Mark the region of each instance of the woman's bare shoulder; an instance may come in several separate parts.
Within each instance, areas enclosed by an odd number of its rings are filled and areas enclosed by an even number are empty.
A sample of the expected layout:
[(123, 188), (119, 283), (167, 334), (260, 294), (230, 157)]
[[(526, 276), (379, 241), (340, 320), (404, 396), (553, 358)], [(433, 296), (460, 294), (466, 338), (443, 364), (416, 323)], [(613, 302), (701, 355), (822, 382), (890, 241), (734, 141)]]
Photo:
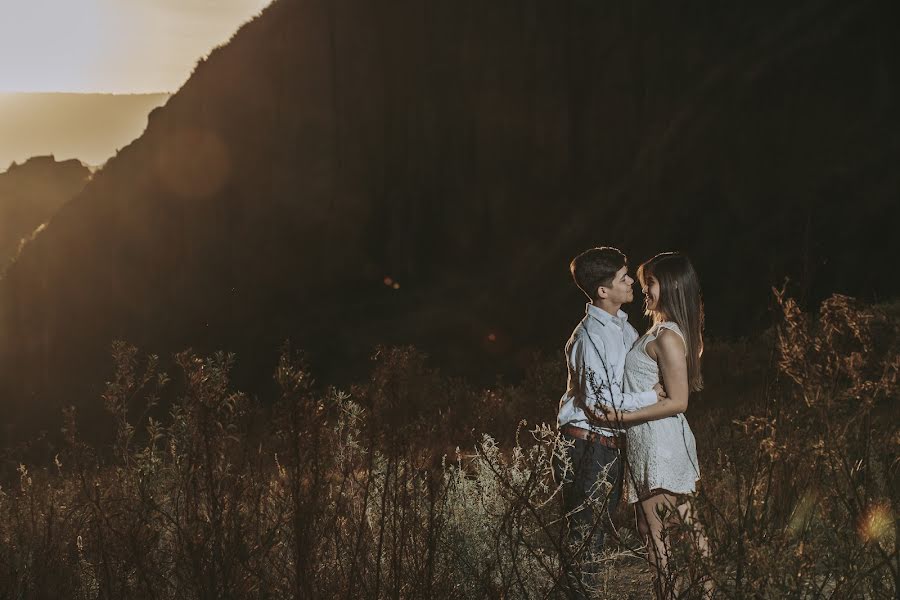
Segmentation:
[(684, 356), (686, 352), (686, 346), (683, 338), (679, 333), (667, 328), (662, 328), (655, 340), (656, 352), (665, 355), (680, 356)]

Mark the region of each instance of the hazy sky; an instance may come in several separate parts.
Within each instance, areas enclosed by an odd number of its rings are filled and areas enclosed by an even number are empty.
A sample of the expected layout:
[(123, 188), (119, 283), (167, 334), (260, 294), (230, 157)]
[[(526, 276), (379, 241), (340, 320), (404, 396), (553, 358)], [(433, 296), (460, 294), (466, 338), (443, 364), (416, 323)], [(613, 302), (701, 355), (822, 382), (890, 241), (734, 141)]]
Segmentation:
[(19, 91), (114, 92), (118, 93), (175, 91), (184, 83), (198, 59), (216, 46), (225, 43), (244, 21), (249, 20), (272, 0), (0, 0), (0, 92)]

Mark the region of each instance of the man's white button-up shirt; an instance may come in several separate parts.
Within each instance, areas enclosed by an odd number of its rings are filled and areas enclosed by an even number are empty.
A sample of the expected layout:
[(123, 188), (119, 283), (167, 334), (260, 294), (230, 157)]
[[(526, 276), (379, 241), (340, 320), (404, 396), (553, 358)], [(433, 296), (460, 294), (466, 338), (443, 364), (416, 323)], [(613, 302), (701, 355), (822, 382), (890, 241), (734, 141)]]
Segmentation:
[(657, 400), (657, 393), (653, 390), (637, 393), (624, 393), (622, 387), (626, 354), (638, 338), (636, 330), (627, 321), (627, 314), (619, 310), (616, 317), (588, 302), (586, 309), (586, 315), (574, 330), (566, 345), (565, 352), (567, 357), (568, 375), (567, 389), (560, 401), (557, 426), (572, 425), (606, 435), (612, 435), (620, 430), (599, 427), (589, 422), (582, 407), (593, 409), (599, 402), (628, 412), (654, 404)]

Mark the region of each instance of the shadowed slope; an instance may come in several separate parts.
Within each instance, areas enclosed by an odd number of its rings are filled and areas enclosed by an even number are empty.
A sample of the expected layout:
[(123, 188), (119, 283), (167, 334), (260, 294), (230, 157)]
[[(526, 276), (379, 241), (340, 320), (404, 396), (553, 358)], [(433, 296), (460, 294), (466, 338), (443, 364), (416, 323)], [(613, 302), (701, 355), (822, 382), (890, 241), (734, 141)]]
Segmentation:
[(66, 206), (0, 281), (0, 367), (10, 404), (55, 418), (56, 405), (97, 397), (111, 339), (124, 338), (151, 351), (233, 349), (241, 355), (238, 385), (252, 390), (268, 384), (278, 343), (286, 337), (311, 350), (325, 380), (352, 377), (377, 342), (421, 344), (454, 370), (484, 373), (515, 372), (533, 347), (558, 347), (581, 314), (580, 300), (566, 273), (568, 259), (589, 244), (617, 243), (636, 260), (676, 247), (692, 254), (703, 278), (712, 332), (742, 333), (765, 321), (770, 285), (791, 274), (812, 300), (834, 290), (866, 295), (898, 293), (867, 258), (893, 252), (897, 245), (887, 225), (900, 185), (892, 167), (900, 142), (896, 40), (883, 2), (848, 7), (838, 2), (729, 12), (708, 1), (691, 13), (650, 6), (619, 11), (580, 1), (375, 3), (358, 0), (280, 0), (197, 66), (189, 82), (151, 116), (144, 135), (109, 161), (80, 196)]

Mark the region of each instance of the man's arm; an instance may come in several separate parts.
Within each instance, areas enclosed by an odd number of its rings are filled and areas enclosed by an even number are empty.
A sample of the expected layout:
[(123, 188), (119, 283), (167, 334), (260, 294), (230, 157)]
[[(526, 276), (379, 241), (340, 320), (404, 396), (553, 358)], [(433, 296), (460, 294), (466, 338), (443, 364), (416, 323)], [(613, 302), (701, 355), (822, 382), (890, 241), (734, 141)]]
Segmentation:
[(586, 411), (591, 417), (601, 414), (596, 405), (601, 404), (622, 411), (633, 411), (652, 405), (665, 396), (655, 390), (636, 393), (624, 393), (621, 384), (615, 380), (612, 370), (608, 365), (602, 340), (595, 340), (585, 334), (574, 340), (571, 351), (573, 367), (578, 376), (579, 387), (583, 392)]
[(607, 407), (599, 407), (602, 413), (599, 419), (617, 423), (621, 425), (626, 425), (669, 417), (686, 411), (688, 406), (689, 388), (684, 344), (677, 334), (664, 332), (657, 337), (657, 353), (661, 374), (666, 382), (670, 395), (651, 406), (635, 411), (611, 410)]

